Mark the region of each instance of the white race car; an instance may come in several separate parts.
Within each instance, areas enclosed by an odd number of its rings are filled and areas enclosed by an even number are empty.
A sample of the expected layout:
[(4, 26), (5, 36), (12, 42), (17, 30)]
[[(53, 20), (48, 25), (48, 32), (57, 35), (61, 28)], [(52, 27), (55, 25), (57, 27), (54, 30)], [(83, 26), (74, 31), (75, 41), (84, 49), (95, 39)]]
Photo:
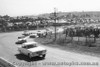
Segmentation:
[(30, 37), (28, 36), (21, 36), (19, 37), (18, 38), (18, 42), (17, 40), (16, 44), (22, 44), (26, 42), (28, 41), (26, 40)]
[(44, 48), (40, 46), (39, 45), (38, 47), (36, 42), (29, 42), (25, 43), (21, 46), (18, 47), (18, 51), (22, 54), (26, 55), (31, 59), (33, 57), (39, 56), (40, 57), (45, 58), (47, 50)]
[(30, 38), (37, 38), (39, 36), (35, 33), (31, 34), (30, 33)]

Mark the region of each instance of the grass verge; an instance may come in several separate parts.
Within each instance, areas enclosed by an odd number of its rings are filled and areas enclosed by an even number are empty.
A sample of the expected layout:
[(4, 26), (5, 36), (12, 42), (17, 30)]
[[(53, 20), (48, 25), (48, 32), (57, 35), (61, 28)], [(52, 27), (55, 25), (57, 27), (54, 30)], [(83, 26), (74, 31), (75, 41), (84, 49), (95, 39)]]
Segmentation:
[(15, 67), (15, 66), (2, 59), (0, 57), (0, 67)]
[(57, 39), (58, 40), (54, 41), (54, 35), (52, 36), (48, 36), (45, 38), (36, 38), (35, 41), (44, 45), (49, 46), (55, 48), (61, 49), (67, 51), (77, 52), (78, 53), (90, 55), (100, 57), (100, 42), (98, 41), (100, 41), (99, 37), (96, 41), (96, 43), (93, 42), (93, 38), (88, 38), (86, 43), (86, 38), (82, 37), (81, 36), (78, 40), (78, 37), (73, 37), (73, 39), (70, 37), (65, 38), (65, 35), (61, 35), (59, 34), (57, 35)]

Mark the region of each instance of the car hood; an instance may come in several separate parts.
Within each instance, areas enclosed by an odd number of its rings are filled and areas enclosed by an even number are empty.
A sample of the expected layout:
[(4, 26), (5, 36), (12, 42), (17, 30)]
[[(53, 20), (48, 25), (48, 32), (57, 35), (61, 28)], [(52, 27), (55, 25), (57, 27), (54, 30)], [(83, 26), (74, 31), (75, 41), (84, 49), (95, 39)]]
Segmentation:
[(29, 51), (34, 52), (46, 50), (46, 49), (40, 46), (36, 47), (28, 49)]

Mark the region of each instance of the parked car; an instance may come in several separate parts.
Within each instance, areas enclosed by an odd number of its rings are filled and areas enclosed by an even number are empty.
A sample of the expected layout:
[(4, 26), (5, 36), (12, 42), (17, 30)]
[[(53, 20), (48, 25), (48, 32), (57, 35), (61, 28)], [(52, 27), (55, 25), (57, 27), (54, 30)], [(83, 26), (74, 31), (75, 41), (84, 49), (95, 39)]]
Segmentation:
[(22, 54), (27, 55), (31, 60), (32, 57), (36, 57), (37, 56), (43, 58), (45, 58), (47, 50), (44, 48), (40, 46), (37, 46), (37, 43), (33, 42), (26, 42), (28, 43), (24, 43), (22, 46), (18, 47), (18, 51)]

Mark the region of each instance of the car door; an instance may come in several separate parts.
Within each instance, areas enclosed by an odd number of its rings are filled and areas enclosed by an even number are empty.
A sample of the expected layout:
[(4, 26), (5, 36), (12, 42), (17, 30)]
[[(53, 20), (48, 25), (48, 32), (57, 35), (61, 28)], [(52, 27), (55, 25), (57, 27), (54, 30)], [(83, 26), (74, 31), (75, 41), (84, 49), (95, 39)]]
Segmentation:
[[(27, 49), (25, 48), (24, 48), (22, 48), (24, 54), (27, 55), (31, 52)], [(26, 45), (26, 47), (27, 47), (27, 46)]]

